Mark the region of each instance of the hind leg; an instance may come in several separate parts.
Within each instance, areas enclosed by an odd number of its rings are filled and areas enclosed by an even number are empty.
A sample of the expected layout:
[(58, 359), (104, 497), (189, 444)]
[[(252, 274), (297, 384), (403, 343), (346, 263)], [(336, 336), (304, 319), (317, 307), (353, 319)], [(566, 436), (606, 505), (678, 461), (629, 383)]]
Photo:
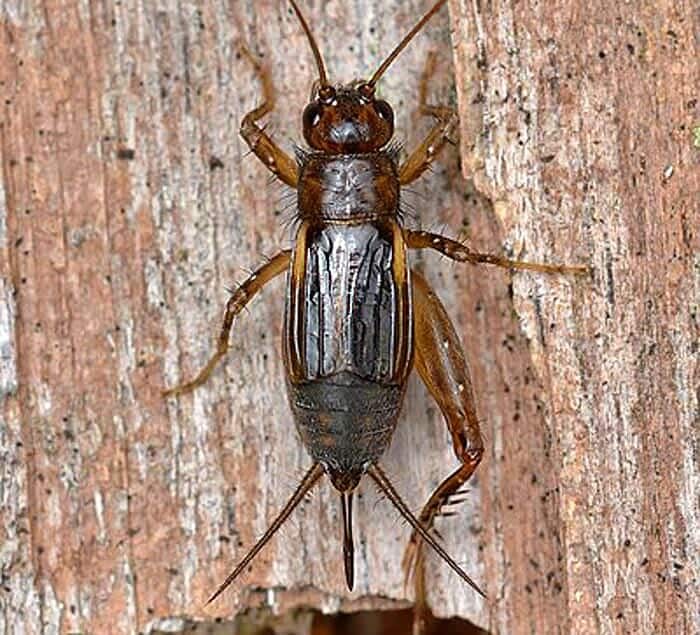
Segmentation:
[[(458, 337), (444, 307), (422, 275), (412, 270), (414, 306), (416, 355), (415, 363), (422, 380), (441, 409), (452, 437), (453, 449), (460, 463), (459, 467), (442, 482), (432, 494), (424, 506), (419, 517), (421, 524), (428, 530), (433, 529), (435, 521), (442, 513), (445, 506), (469, 479), (478, 465), (483, 455), (483, 442), (476, 413), (475, 402), (469, 369)], [(415, 635), (422, 635), (430, 615), (426, 600), (424, 558), (421, 539), (414, 530), (404, 557), (403, 565), (407, 580), (413, 578), (416, 604)]]

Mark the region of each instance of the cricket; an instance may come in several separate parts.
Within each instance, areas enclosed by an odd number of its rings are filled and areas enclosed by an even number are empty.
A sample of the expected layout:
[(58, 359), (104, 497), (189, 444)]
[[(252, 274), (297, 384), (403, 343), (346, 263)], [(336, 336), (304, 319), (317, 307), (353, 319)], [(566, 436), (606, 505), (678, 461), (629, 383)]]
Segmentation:
[[(229, 296), (214, 355), (194, 379), (164, 392), (167, 397), (184, 394), (205, 383), (227, 352), (233, 321), (251, 299), (272, 280), (285, 273), (287, 278), (282, 350), (289, 402), (298, 433), (311, 459), (306, 474), (265, 533), (209, 598), (212, 603), (244, 570), (325, 474), (337, 492), (342, 512), (342, 556), (347, 587), (352, 590), (354, 582), (353, 495), (362, 478), (368, 477), (412, 528), (403, 563), (406, 578), (414, 588), (416, 634), (427, 609), (424, 545), (430, 547), (473, 591), (486, 598), (480, 586), (450, 556), (434, 533), (435, 520), (463, 489), (481, 461), (484, 449), (469, 368), (460, 340), (444, 306), (424, 276), (410, 266), (409, 255), (412, 250), (433, 249), (455, 262), (553, 274), (586, 274), (588, 267), (525, 262), (480, 252), (443, 235), (405, 228), (401, 210), (401, 190), (423, 176), (455, 131), (459, 119), (453, 109), (427, 103), (428, 72), (423, 76), (418, 97), (420, 114), (433, 118), (434, 124), (420, 144), (403, 158), (394, 136), (394, 112), (390, 104), (376, 96), (377, 85), (403, 50), (447, 1), (438, 0), (368, 77), (343, 84), (332, 84), (312, 31), (296, 1), (289, 0), (309, 43), (317, 69), (311, 98), (301, 117), (303, 137), (308, 147), (290, 157), (265, 131), (259, 122), (275, 108), (275, 91), (269, 68), (245, 49), (245, 57), (254, 67), (262, 88), (263, 102), (244, 117), (239, 131), (252, 152), (277, 179), (296, 191), (296, 214), (299, 222), (291, 249), (280, 251), (254, 272)], [(380, 466), (399, 419), (408, 379), (414, 367), (440, 409), (450, 433), (458, 467), (439, 484), (416, 517)]]

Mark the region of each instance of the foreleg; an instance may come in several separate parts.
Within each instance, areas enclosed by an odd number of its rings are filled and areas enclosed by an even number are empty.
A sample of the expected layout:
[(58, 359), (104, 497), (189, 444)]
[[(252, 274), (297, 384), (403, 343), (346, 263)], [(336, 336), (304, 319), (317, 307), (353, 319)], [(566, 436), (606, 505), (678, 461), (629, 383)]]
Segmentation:
[(273, 110), (275, 103), (275, 93), (269, 69), (247, 50), (244, 46), (241, 51), (251, 62), (261, 82), (263, 90), (263, 103), (245, 115), (241, 124), (240, 133), (252, 151), (270, 171), (291, 187), (296, 188), (298, 177), (298, 170), (296, 161), (287, 154), (265, 133), (263, 128), (257, 124), (260, 119)]
[(435, 53), (430, 53), (427, 59), (420, 85), (419, 96), (419, 112), (423, 115), (435, 117), (436, 122), (421, 144), (414, 150), (399, 168), (399, 177), (401, 185), (407, 185), (419, 178), (431, 164), (442, 148), (451, 138), (458, 121), (457, 114), (451, 108), (442, 106), (435, 106), (427, 104), (427, 87), (429, 78), (433, 75), (435, 64)]

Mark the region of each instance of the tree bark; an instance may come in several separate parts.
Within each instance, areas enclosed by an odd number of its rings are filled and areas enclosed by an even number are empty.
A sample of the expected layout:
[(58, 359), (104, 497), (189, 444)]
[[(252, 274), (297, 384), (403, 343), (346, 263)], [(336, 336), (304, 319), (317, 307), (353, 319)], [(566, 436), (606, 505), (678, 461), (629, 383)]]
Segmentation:
[[(303, 604), (329, 611), (406, 604), (400, 564), (409, 531), (365, 482), (356, 509), (358, 552), (355, 594), (344, 590), (338, 502), (325, 482), (220, 601), (203, 609), (206, 599), (270, 522), (310, 463), (295, 433), (286, 399), (279, 349), (285, 283), (274, 281), (234, 324), (230, 354), (208, 383), (191, 395), (164, 401), (161, 390), (193, 375), (212, 354), (229, 288), (267, 255), (290, 245), (293, 201), (248, 151), (238, 134), (239, 120), (260, 101), (260, 86), (238, 46), (244, 42), (271, 66), (279, 99), (268, 128), (289, 152), (301, 139), (300, 115), (316, 73), (303, 31), (283, 0), (185, 3), (5, 1), (0, 10), (0, 267), (0, 501), (0, 633), (137, 632), (162, 627), (166, 618), (231, 619), (242, 607), (263, 606), (278, 612)], [(435, 558), (428, 558), (431, 603), (437, 615), (460, 615), (495, 633), (698, 633), (698, 494), (700, 243), (700, 110), (698, 104), (700, 16), (693, 2), (451, 2), (401, 56), (381, 84), (381, 94), (395, 106), (399, 136), (412, 148), (431, 124), (415, 114), (419, 76), (428, 51), (435, 50), (441, 63), (430, 84), (431, 100), (459, 108), (461, 148), (445, 150), (432, 173), (403, 197), (411, 223), (466, 236), (473, 247), (529, 260), (591, 265), (590, 279), (468, 268), (428, 254), (416, 254), (412, 262), (428, 276), (453, 317), (470, 361), (488, 450), (465, 503), (439, 525), (446, 548), (488, 592), (490, 604), (481, 601)], [(429, 6), (424, 0), (349, 3), (336, 0), (303, 6), (334, 82), (367, 77)], [(414, 377), (385, 466), (413, 510), (456, 464), (444, 422), (423, 386)]]

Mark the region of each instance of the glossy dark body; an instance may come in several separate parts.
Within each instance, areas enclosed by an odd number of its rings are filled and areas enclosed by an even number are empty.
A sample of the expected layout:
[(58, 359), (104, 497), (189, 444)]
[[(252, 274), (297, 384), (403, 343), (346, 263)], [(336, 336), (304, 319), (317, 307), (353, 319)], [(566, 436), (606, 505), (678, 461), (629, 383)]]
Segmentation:
[(322, 464), (339, 491), (353, 490), (368, 465), (377, 461), (388, 447), (399, 413), (412, 360), (412, 329), (408, 272), (405, 251), (396, 248), (398, 226), (399, 186), (395, 156), (390, 152), (379, 151), (360, 155), (300, 154), (299, 214), (303, 222), (298, 234), (288, 284), (284, 350), (290, 401), (297, 429), (312, 458)]

